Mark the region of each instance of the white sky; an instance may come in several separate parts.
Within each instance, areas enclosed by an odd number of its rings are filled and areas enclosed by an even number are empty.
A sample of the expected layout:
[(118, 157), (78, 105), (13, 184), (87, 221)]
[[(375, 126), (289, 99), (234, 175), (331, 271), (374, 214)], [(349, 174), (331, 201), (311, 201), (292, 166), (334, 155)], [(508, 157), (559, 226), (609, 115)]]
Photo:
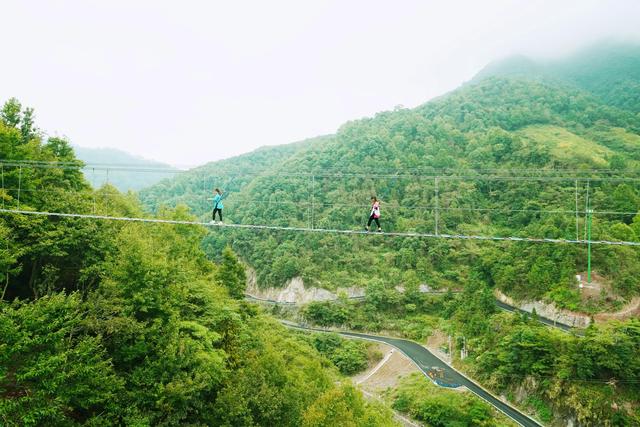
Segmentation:
[(194, 165), (246, 152), (259, 146), (286, 143), (335, 131), (342, 123), (401, 105), (413, 107), (457, 87), (490, 61), (515, 52), (539, 56), (560, 55), (604, 37), (640, 39), (640, 1), (591, 0), (507, 1), (371, 1), (170, 1), (44, 1), (0, 0), (0, 102), (13, 96), (36, 109), (37, 126), (50, 134), (66, 135), (74, 144), (90, 147), (111, 147), (176, 165)]

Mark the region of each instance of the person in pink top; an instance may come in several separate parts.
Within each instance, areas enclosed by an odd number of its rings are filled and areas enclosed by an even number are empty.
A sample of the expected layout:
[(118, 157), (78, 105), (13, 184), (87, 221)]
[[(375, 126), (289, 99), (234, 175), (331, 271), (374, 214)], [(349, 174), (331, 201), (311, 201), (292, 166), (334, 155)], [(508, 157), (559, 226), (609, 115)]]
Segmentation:
[(368, 222), (366, 228), (365, 226), (366, 231), (369, 231), (372, 221), (376, 221), (375, 222), (378, 228), (377, 229), (378, 232), (382, 232), (379, 220), (380, 216), (380, 203), (375, 196), (371, 197), (372, 206)]

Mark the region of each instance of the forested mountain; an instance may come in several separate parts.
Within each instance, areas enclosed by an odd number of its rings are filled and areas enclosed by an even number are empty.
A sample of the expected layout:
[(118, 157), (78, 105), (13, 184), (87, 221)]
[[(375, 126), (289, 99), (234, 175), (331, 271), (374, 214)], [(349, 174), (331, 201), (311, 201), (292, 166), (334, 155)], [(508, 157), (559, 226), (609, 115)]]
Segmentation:
[[(241, 300), (246, 271), (234, 253), (256, 270), (259, 286), (278, 286), (299, 275), (306, 283), (327, 288), (354, 285), (366, 287), (365, 299), (308, 304), (300, 313), (309, 323), (397, 333), (422, 341), (436, 331), (452, 338), (454, 363), (497, 393), (533, 411), (544, 423), (591, 425), (638, 425), (640, 326), (637, 319), (592, 326), (581, 336), (545, 328), (530, 317), (497, 312), (492, 291), (498, 289), (515, 298), (543, 299), (571, 309), (595, 312), (609, 309), (640, 293), (640, 251), (634, 246), (593, 245), (592, 263), (605, 292), (585, 300), (573, 277), (586, 269), (586, 245), (313, 233), (109, 221), (3, 213), (0, 217), (0, 271), (6, 272), (0, 300), (0, 423), (10, 425), (306, 425), (392, 425), (390, 411), (364, 398), (341, 380), (362, 362), (343, 359), (359, 352), (355, 345), (345, 345), (338, 357), (329, 351), (334, 339), (308, 339), (286, 331), (261, 310)], [(1, 111), (2, 206), (27, 211), (89, 213), (111, 216), (209, 220), (211, 189), (225, 189), (225, 222), (363, 231), (371, 194), (381, 198), (383, 231), (462, 235), (581, 239), (587, 235), (587, 209), (593, 209), (592, 240), (640, 242), (640, 115), (606, 90), (617, 85), (577, 83), (539, 72), (539, 66), (521, 58), (513, 61), (514, 73), (488, 73), (450, 93), (413, 109), (398, 109), (344, 124), (337, 133), (289, 145), (270, 147), (179, 174), (135, 195), (122, 195), (109, 184), (95, 191), (81, 174), (81, 164), (66, 141), (58, 138), (43, 140), (33, 126), (31, 112), (12, 99)], [(394, 398), (394, 406), (435, 424), (454, 419), (462, 425), (494, 425), (487, 410), (475, 404), (470, 419), (430, 394), (420, 393), (410, 380)], [(435, 288), (461, 291), (434, 296), (417, 291), (423, 282)], [(629, 101), (635, 98), (633, 73), (622, 70)], [(66, 168), (41, 167), (38, 162), (64, 161)]]
[(607, 104), (632, 111), (636, 113), (640, 112), (640, 45), (636, 44), (610, 41), (604, 41), (583, 49), (566, 58), (550, 61), (537, 61), (521, 56), (513, 56), (491, 63), (480, 72), (473, 80), (477, 81), (490, 76), (505, 76), (525, 78), (531, 78), (554, 79), (587, 91), (598, 97)]
[[(640, 234), (638, 171), (640, 156), (640, 118), (632, 112), (612, 106), (590, 92), (553, 79), (486, 76), (419, 107), (379, 113), (374, 117), (346, 123), (337, 133), (275, 160), (260, 176), (244, 175), (242, 189), (232, 186), (237, 177), (221, 173), (203, 185), (199, 170), (181, 177), (181, 184), (191, 175), (192, 186), (156, 187), (141, 193), (149, 208), (182, 200), (204, 219), (209, 213), (201, 203), (213, 186), (230, 187), (224, 213), (229, 222), (362, 230), (368, 214), (368, 198), (374, 194), (382, 199), (383, 229), (390, 231), (435, 232), (437, 204), (438, 233), (572, 239), (585, 238), (587, 196), (594, 211), (592, 239), (637, 241)], [(379, 280), (390, 286), (426, 283), (436, 287), (458, 287), (474, 277), (515, 297), (547, 299), (574, 309), (603, 310), (607, 306), (592, 302), (589, 307), (583, 305), (573, 276), (586, 270), (586, 248), (581, 245), (470, 242), (421, 239), (276, 233), (260, 231), (224, 231), (215, 229), (207, 236), (206, 245), (215, 254), (229, 242), (256, 270), (261, 286), (278, 286), (294, 276), (302, 276), (307, 283), (330, 288), (351, 285), (367, 286)], [(628, 297), (639, 293), (639, 250), (627, 247), (594, 246), (593, 267), (610, 282), (616, 294)]]
[[(608, 61), (579, 66), (576, 57), (564, 60), (564, 76), (547, 74), (545, 67), (525, 58), (513, 58), (452, 92), (413, 109), (398, 109), (344, 124), (336, 134), (275, 159), (257, 175), (243, 174), (242, 186), (233, 186), (238, 175), (219, 173), (208, 181), (201, 171), (181, 175), (181, 185), (166, 183), (141, 192), (147, 210), (181, 201), (203, 220), (210, 220), (210, 205), (202, 205), (214, 185), (226, 189), (225, 222), (362, 231), (369, 213), (369, 197), (374, 194), (382, 200), (382, 227), (386, 231), (585, 240), (588, 236), (588, 209), (593, 209), (591, 235), (592, 240), (640, 242), (640, 117), (636, 111), (638, 58), (637, 48), (606, 50)], [(574, 278), (587, 270), (587, 245), (424, 238), (212, 228), (204, 240), (205, 251), (214, 259), (230, 244), (256, 272), (259, 286), (279, 286), (300, 275), (306, 284), (332, 289), (354, 285), (366, 288), (364, 301), (313, 302), (304, 308), (302, 314), (309, 323), (368, 331), (391, 331), (423, 342), (436, 332), (454, 337), (453, 362), (497, 393), (526, 408), (550, 425), (638, 425), (638, 415), (640, 328), (637, 319), (592, 326), (581, 336), (552, 330), (527, 317), (498, 312), (493, 295), (495, 288), (517, 299), (543, 300), (564, 308), (592, 313), (614, 309), (640, 293), (640, 248), (628, 246), (592, 245), (592, 264), (602, 290), (586, 298)], [(420, 284), (462, 292), (430, 297), (417, 291)], [(586, 58), (603, 54), (596, 48), (577, 57)], [(409, 396), (397, 406), (412, 411)]]
[[(5, 212), (0, 213), (0, 270), (2, 274), (0, 301), (0, 426), (222, 425), (303, 426), (337, 425), (335, 419), (352, 426), (394, 426), (390, 410), (375, 402), (368, 402), (308, 340), (284, 329), (276, 320), (241, 300), (245, 277), (244, 268), (230, 249), (225, 250), (220, 265), (209, 262), (200, 246), (206, 231), (203, 227), (136, 223)], [(12, 98), (0, 112), (0, 157), (2, 161), (2, 185), (0, 195), (3, 210), (91, 213), (113, 216), (143, 216), (142, 207), (133, 194), (122, 195), (109, 184), (95, 191), (83, 177), (80, 163), (68, 142), (59, 138), (42, 139), (30, 121), (31, 113)], [(157, 218), (192, 220), (185, 208), (159, 211)], [(351, 353), (343, 351), (342, 362), (347, 363)]]
[(142, 158), (117, 149), (107, 148), (91, 148), (75, 146), (73, 148), (77, 158), (89, 166), (82, 169), (86, 179), (94, 188), (98, 188), (108, 182), (120, 191), (125, 192), (130, 190), (135, 191), (151, 186), (166, 178), (175, 175), (176, 169), (167, 164)]
[(295, 143), (277, 146), (268, 146), (262, 147), (250, 153), (227, 159), (210, 163), (171, 178), (165, 179), (157, 185), (140, 192), (140, 198), (145, 205), (154, 209), (161, 205), (170, 206), (185, 204), (196, 212), (201, 212), (209, 207), (214, 187), (221, 187), (228, 193), (237, 193), (242, 190), (259, 175), (277, 170), (281, 163), (300, 152), (318, 146), (322, 146), (330, 137), (321, 136)]

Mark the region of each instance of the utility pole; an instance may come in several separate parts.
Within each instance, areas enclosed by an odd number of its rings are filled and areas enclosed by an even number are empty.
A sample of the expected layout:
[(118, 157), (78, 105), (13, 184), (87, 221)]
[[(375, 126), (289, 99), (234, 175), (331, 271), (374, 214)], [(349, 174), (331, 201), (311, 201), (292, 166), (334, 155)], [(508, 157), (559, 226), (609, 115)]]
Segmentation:
[(435, 201), (435, 235), (437, 236), (439, 233), (439, 187), (438, 185), (439, 181), (438, 177), (434, 178)]
[(593, 211), (590, 207), (587, 212), (588, 215), (587, 222), (588, 248), (588, 262), (587, 281), (590, 285), (591, 283), (591, 233), (592, 215)]
[(591, 220), (592, 214), (590, 192), (590, 182), (591, 181), (587, 180), (586, 185), (585, 208), (586, 221), (585, 234), (585, 238), (587, 241), (588, 258), (587, 263), (588, 263), (587, 274), (587, 281), (589, 285), (591, 282)]
[(312, 175), (311, 197), (310, 217), (311, 225), (311, 229), (314, 229), (314, 225), (315, 203), (315, 176), (313, 173)]
[(576, 178), (575, 183), (575, 216), (576, 236), (576, 240), (579, 240), (579, 223), (578, 202), (578, 181)]

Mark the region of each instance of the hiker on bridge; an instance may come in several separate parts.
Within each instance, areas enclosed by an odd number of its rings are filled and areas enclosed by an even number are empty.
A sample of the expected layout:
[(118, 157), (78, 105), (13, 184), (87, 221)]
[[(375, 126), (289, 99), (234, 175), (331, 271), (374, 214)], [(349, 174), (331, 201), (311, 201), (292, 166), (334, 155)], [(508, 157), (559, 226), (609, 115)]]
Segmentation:
[(211, 223), (214, 224), (216, 223), (216, 213), (218, 213), (221, 225), (223, 223), (222, 212), (223, 207), (222, 198), (223, 193), (220, 189), (216, 188), (214, 191), (215, 194), (213, 200), (213, 206), (212, 219)]
[(372, 205), (368, 222), (366, 228), (365, 226), (366, 231), (369, 231), (372, 221), (376, 222), (378, 232), (382, 232), (379, 220), (380, 216), (381, 216), (380, 211), (380, 203), (374, 195), (371, 198)]

